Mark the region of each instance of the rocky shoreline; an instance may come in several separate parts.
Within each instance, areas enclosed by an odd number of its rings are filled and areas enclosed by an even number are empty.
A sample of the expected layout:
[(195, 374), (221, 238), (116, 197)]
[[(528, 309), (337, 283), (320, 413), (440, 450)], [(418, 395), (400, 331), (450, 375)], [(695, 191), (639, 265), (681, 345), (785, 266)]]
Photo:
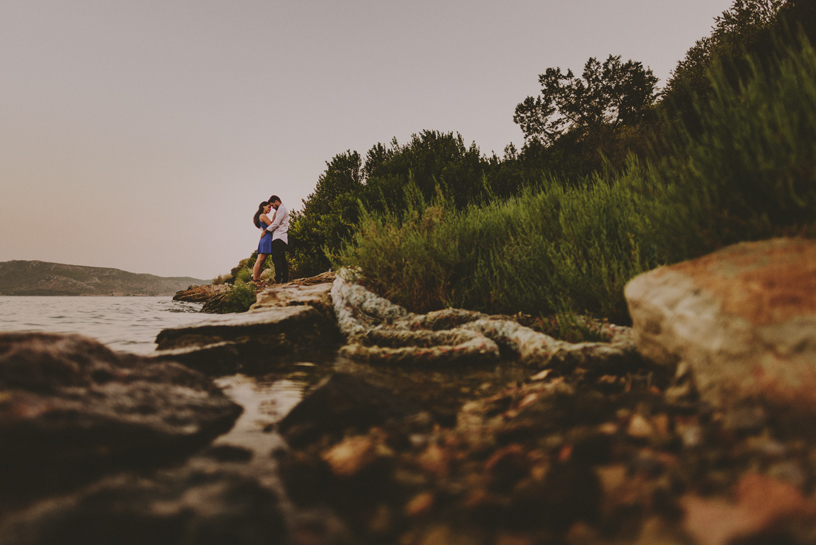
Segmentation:
[(604, 342), (570, 343), (550, 337), (519, 318), (451, 309), (417, 316), (371, 293), (351, 273), (265, 289), (249, 313), (209, 317), (197, 325), (162, 331), (156, 355), (148, 358), (114, 353), (92, 341), (73, 336), (0, 333), (0, 457), (6, 486), (0, 488), (0, 544), (108, 543), (463, 544), (482, 545), (644, 543), (687, 544), (816, 543), (816, 442), (812, 378), (816, 373), (816, 334), (811, 326), (816, 270), (816, 245), (794, 238), (733, 246), (694, 262), (658, 269), (635, 279), (626, 287), (634, 328), (594, 324)]

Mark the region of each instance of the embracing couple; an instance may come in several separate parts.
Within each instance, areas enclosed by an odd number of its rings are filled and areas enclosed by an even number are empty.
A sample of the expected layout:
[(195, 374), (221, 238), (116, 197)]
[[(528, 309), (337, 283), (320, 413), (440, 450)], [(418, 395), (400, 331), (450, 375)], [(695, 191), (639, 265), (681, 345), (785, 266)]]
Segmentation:
[[(253, 282), (260, 282), (260, 275), (262, 266), (267, 256), (271, 254), (275, 272), (275, 283), (288, 283), (288, 264), (286, 258), (286, 252), (288, 245), (289, 212), (277, 195), (273, 195), (266, 201), (261, 202), (253, 219), (255, 226), (263, 230), (259, 244), (257, 258), (253, 271)], [(275, 212), (271, 219), (267, 216), (273, 208)]]

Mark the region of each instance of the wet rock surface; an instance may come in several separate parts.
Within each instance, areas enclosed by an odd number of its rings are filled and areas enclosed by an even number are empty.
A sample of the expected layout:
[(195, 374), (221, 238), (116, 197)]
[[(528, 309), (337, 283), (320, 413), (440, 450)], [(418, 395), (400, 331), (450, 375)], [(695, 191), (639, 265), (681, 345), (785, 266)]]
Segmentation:
[(128, 354), (115, 353), (100, 343), (80, 336), (36, 333), (0, 333), (0, 473), (4, 484), (0, 493), (0, 506), (20, 501), (112, 468), (151, 464), (185, 456), (230, 428), (242, 411), (205, 377), (181, 365)]

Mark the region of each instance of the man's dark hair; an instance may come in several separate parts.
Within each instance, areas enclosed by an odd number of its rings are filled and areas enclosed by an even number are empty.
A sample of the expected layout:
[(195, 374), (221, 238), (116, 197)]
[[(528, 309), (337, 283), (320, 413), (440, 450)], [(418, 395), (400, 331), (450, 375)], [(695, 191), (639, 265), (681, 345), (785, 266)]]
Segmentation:
[(268, 200), (267, 202), (272, 203), (277, 201), (281, 201), (281, 199), (276, 195), (272, 195)]

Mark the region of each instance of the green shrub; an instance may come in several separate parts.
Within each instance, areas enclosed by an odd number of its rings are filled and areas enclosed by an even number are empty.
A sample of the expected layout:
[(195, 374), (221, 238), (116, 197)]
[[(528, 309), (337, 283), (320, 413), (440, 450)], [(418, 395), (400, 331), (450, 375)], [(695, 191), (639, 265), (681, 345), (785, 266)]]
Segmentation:
[(252, 271), (245, 266), (238, 270), (234, 275), (234, 282), (237, 284), (240, 280), (240, 282), (245, 283), (250, 282), (252, 278)]
[(212, 280), (212, 284), (215, 285), (220, 285), (225, 283), (230, 277), (229, 275), (219, 275)]
[(474, 206), (459, 211), (441, 196), (428, 205), (410, 185), (407, 194), (407, 210), (401, 217), (391, 213), (377, 215), (366, 212), (352, 241), (344, 246), (337, 258), (337, 266), (360, 267), (366, 283), (378, 293), (416, 312), (423, 312), (450, 306), (493, 312), (545, 315), (575, 311), (627, 321), (622, 289), (627, 280), (656, 263), (643, 261), (637, 240), (646, 227), (633, 195), (623, 184), (608, 184), (601, 180), (588, 181), (580, 187), (566, 188), (548, 178), (538, 191), (528, 190), (518, 197), (484, 206)]
[(220, 306), (218, 307), (219, 313), (235, 313), (247, 311), (256, 300), (256, 296), (254, 288), (251, 284), (244, 282), (241, 278), (236, 278), (235, 282), (231, 288), (226, 292)]

